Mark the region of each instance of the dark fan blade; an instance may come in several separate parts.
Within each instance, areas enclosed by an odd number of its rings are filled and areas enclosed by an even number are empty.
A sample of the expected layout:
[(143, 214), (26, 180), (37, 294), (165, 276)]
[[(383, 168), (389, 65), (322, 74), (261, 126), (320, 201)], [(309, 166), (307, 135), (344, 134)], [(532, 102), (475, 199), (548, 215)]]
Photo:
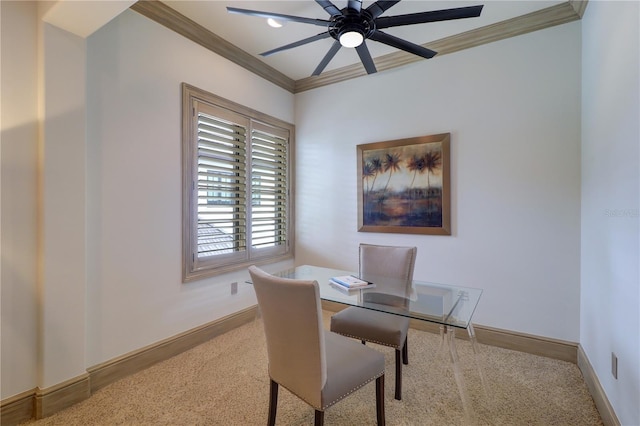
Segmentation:
[(374, 19), (378, 17), (387, 10), (399, 2), (401, 0), (379, 0), (369, 6), (366, 10), (371, 14)]
[(313, 36), (281, 47), (259, 54), (262, 56), (269, 56), (276, 53), (306, 44), (312, 42), (330, 37), (329, 32), (324, 32)]
[(419, 56), (429, 59), (436, 55), (437, 52), (399, 38), (376, 30), (369, 38), (369, 39), (383, 43)]
[(332, 16), (336, 15), (340, 15), (342, 14), (340, 10), (330, 1), (328, 0), (316, 0), (316, 4), (317, 3), (322, 7)]
[(366, 45), (364, 41), (363, 43), (356, 47), (356, 50), (368, 74), (372, 74), (377, 72), (377, 71), (372, 58)]
[(362, 1), (363, 0), (348, 0), (348, 4), (347, 7), (356, 11), (359, 12), (361, 11)]
[(375, 20), (376, 28), (381, 29), (391, 27), (441, 21), (476, 17), (480, 16), (483, 6), (482, 4), (478, 6), (465, 7), (418, 13), (386, 17), (382, 17)]
[(328, 64), (330, 62), (341, 47), (340, 42), (336, 40), (330, 49), (317, 67), (312, 74), (313, 76), (317, 76), (321, 74), (321, 73)]
[(241, 14), (266, 18), (272, 18), (277, 20), (290, 21), (310, 24), (327, 27), (330, 21), (326, 20), (293, 16), (275, 13), (243, 9), (236, 8), (230, 7), (226, 7), (229, 13)]

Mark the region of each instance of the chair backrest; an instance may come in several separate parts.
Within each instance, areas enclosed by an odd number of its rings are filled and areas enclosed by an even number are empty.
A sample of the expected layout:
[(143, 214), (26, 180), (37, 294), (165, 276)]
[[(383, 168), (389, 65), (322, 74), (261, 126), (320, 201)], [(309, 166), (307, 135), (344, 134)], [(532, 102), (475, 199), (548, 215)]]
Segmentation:
[[(361, 276), (366, 279), (370, 279), (376, 283), (378, 290), (382, 290), (388, 294), (394, 294), (402, 298), (407, 298), (411, 290), (412, 282), (417, 250), (417, 247), (389, 246), (365, 244), (360, 244), (359, 249), (359, 271)], [(398, 304), (398, 302), (376, 300), (375, 294), (370, 294), (367, 301), (368, 302), (382, 303), (392, 305)], [(379, 280), (380, 277), (389, 278), (388, 280)]]
[(359, 270), (361, 274), (395, 278), (412, 281), (415, 263), (417, 248), (413, 247), (389, 246), (365, 244), (360, 244), (359, 251)]
[(255, 266), (250, 266), (249, 270), (255, 290), (264, 325), (268, 352), (269, 374), (272, 379), (312, 405), (321, 406), (320, 396), (327, 377), (324, 334), (318, 283), (314, 281), (296, 280), (276, 277), (265, 272)]

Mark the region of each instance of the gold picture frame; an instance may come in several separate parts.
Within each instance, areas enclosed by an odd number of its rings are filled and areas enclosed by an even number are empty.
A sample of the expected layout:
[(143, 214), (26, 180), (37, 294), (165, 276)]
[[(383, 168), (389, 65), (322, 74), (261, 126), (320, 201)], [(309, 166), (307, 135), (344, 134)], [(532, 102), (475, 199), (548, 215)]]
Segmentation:
[(432, 135), (357, 145), (358, 189), (358, 232), (364, 232), (451, 235), (450, 152), (450, 133)]

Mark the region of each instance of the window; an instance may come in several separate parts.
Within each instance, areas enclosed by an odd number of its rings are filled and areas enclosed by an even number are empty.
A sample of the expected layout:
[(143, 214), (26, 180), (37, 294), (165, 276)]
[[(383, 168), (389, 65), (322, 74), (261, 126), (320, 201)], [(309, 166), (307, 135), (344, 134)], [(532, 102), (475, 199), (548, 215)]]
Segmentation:
[(292, 257), (293, 250), (291, 179), (292, 142), (294, 129), (292, 125), (221, 98), (183, 83), (183, 281), (189, 281), (244, 268), (249, 265), (277, 261)]

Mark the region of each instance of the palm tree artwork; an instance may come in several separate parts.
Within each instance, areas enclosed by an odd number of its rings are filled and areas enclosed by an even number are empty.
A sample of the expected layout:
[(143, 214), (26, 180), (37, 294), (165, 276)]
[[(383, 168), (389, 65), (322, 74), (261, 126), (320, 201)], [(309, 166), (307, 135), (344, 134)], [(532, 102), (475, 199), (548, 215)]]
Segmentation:
[[(371, 186), (375, 185), (375, 180), (377, 176), (381, 171), (383, 167), (382, 162), (379, 157), (372, 157), (368, 162), (364, 164), (363, 169), (363, 179), (367, 181), (366, 183), (368, 184), (369, 179), (372, 179)], [(368, 192), (369, 188), (367, 185), (366, 191)]]
[(440, 228), (443, 224), (443, 151), (441, 142), (430, 142), (404, 145), (397, 145), (366, 150), (362, 149), (362, 166), (361, 175), (363, 182), (362, 205), (363, 225), (368, 226), (433, 227)]

